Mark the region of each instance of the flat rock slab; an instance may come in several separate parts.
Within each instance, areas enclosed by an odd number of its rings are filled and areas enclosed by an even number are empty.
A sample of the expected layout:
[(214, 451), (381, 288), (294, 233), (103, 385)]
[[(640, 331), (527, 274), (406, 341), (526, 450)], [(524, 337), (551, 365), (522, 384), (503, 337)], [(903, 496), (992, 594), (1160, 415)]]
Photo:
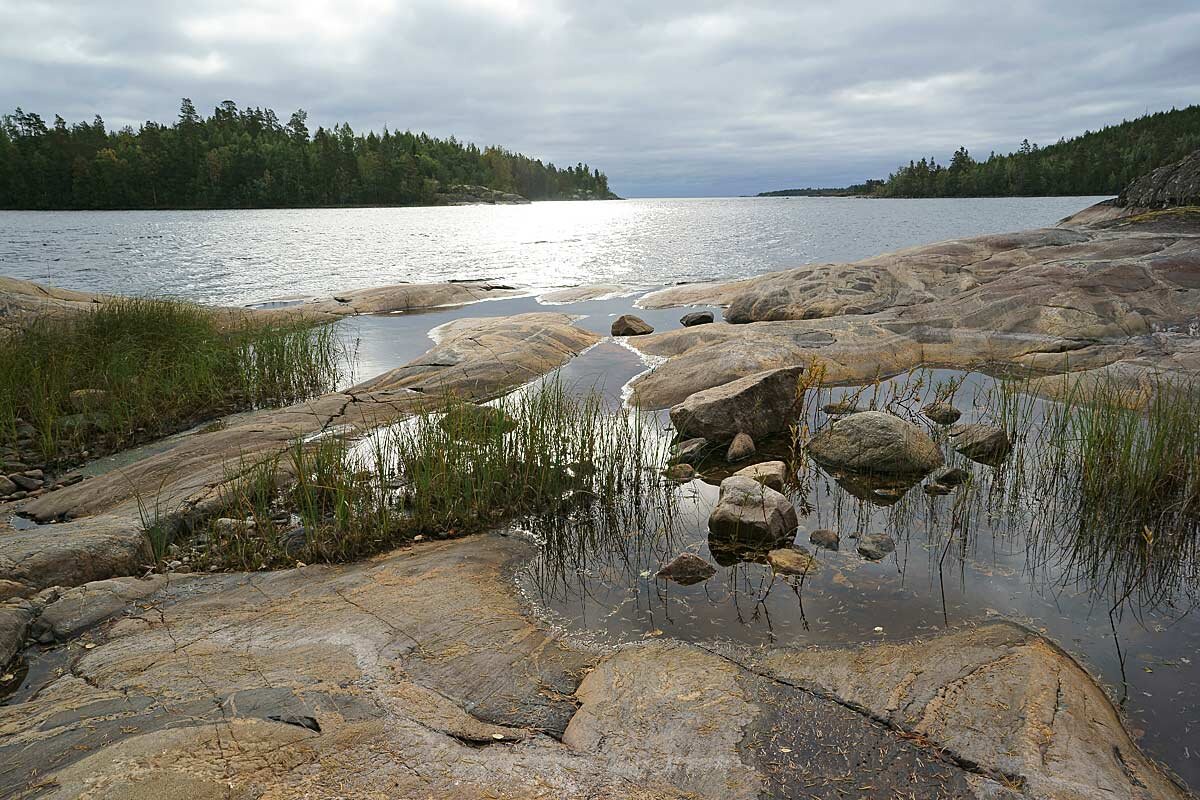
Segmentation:
[(601, 654), (576, 648), (525, 615), (511, 583), (510, 568), (533, 555), (533, 544), (496, 534), (411, 547), (353, 565), (184, 578), (133, 604), (130, 613), (84, 634), (95, 647), (66, 649), (63, 673), (23, 692), (30, 699), (0, 708), (0, 794), (54, 798), (247, 797), (663, 798), (872, 797), (1080, 798), (1098, 796), (1183, 798), (1128, 740), (1104, 694), (1069, 658), (1032, 633), (1003, 624), (915, 643), (854, 650), (719, 651), (666, 640)]

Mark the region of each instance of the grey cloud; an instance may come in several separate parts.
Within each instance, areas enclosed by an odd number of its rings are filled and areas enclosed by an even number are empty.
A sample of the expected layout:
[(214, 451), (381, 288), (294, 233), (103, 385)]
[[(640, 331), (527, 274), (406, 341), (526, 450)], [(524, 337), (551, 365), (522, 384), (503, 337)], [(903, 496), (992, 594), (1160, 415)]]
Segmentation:
[(1142, 113), (1200, 101), (1200, 14), (1191, 1), (1146, 5), (1114, 2), (862, 2), (858, 3), (572, 2), (565, 0), (293, 0), (94, 3), (0, 0), (0, 109), (23, 108), (78, 121), (101, 113), (111, 126), (172, 118), (185, 94), (205, 109), (228, 97), (243, 105), (273, 106), (282, 116), (304, 106), (316, 125), (348, 120), (355, 128), (406, 128), (510, 147), (558, 163), (589, 162), (607, 171), (616, 190), (629, 195), (734, 194), (795, 185), (832, 185), (882, 175), (913, 156), (945, 157), (961, 143), (979, 154), (1010, 150), (1024, 137), (1044, 143)]

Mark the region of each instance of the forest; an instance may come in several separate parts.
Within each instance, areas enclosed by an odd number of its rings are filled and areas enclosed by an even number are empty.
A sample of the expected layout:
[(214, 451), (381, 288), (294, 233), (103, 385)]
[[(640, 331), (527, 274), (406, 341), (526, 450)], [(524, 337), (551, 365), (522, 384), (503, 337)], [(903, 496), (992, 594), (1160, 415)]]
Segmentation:
[(964, 146), (957, 149), (946, 166), (925, 157), (895, 171), (871, 193), (886, 197), (1046, 196), (1057, 195), (1117, 195), (1132, 181), (1155, 168), (1178, 160), (1200, 148), (1200, 104), (1156, 113), (1093, 131), (1043, 147), (1024, 140), (1016, 151), (1003, 156), (991, 152), (986, 159), (976, 160)]
[(107, 209), (230, 208), (437, 204), (440, 192), (457, 185), (471, 185), (520, 195), (528, 199), (612, 199), (605, 174), (582, 163), (561, 168), (499, 147), (487, 147), (410, 132), (355, 133), (346, 122), (310, 132), (306, 111), (298, 110), (284, 123), (271, 109), (240, 108), (232, 101), (224, 101), (205, 119), (185, 97), (177, 120), (170, 125), (151, 122), (109, 131), (101, 117), (69, 125), (61, 116), (48, 125), (38, 114), (20, 110), (0, 118), (0, 209)]
[(838, 189), (798, 189), (767, 192), (758, 196), (828, 196), (859, 195), (908, 198), (925, 197), (1032, 196), (1074, 195), (1117, 195), (1136, 178), (1160, 166), (1176, 161), (1200, 148), (1200, 105), (1155, 113), (1093, 131), (1043, 147), (1024, 139), (1016, 151), (1003, 155), (993, 152), (979, 161), (963, 146), (952, 155), (948, 164), (940, 164), (933, 158), (921, 158), (897, 169), (885, 181), (875, 180)]

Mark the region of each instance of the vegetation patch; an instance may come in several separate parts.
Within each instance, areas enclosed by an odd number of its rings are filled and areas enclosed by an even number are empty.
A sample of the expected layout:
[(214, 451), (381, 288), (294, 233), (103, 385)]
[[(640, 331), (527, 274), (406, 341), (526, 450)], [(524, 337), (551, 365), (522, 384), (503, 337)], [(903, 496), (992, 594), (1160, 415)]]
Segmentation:
[(191, 532), (188, 546), (174, 549), (194, 568), (249, 569), (292, 566), (302, 563), (347, 561), (414, 540), (445, 537), (485, 530), (514, 519), (547, 537), (594, 529), (597, 518), (607, 520), (614, 529), (631, 522), (624, 512), (631, 502), (642, 508), (671, 494), (658, 473), (667, 458), (667, 440), (654, 417), (630, 410), (610, 411), (599, 395), (576, 396), (554, 381), (504, 398), (487, 407), (450, 398), (423, 412), (359, 440), (330, 436), (295, 444), (284, 456), (251, 465), (240, 465), (227, 483), (222, 517), (208, 521)]
[(346, 352), (332, 327), (293, 322), (263, 324), (250, 318), (238, 318), (194, 304), (168, 299), (115, 298), (86, 313), (40, 316), (24, 328), (11, 333), (0, 348), (0, 438), (6, 447), (5, 460), (60, 466), (139, 444), (236, 410), (290, 404), (333, 389), (347, 366)]

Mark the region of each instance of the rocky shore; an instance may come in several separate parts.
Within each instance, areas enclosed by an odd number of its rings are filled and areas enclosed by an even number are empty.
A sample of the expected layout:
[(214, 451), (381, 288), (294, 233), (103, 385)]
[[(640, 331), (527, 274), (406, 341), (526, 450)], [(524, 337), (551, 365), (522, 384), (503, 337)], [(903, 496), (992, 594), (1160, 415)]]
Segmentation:
[[(708, 647), (667, 640), (598, 651), (563, 637), (532, 615), (515, 591), (510, 572), (533, 548), (525, 539), (495, 533), (407, 547), (358, 563), (253, 573), (147, 575), (144, 497), (169, 524), (214, 513), (232, 463), (267, 458), (298, 439), (330, 431), (363, 432), (410, 415), (446, 391), (481, 401), (556, 369), (599, 340), (564, 314), (546, 312), (453, 322), (424, 357), (346, 390), (283, 409), (254, 412), (223, 429), (198, 432), (118, 470), (67, 485), (55, 479), (41, 495), (0, 502), (0, 652), (11, 696), (0, 712), (0, 796), (65, 798), (504, 797), (723, 798), (760, 797), (1169, 798), (1190, 796), (1135, 746), (1103, 689), (1069, 655), (1036, 633), (1008, 623), (968, 628), (917, 641), (849, 649)], [(1200, 343), (1188, 332), (1200, 308), (1200, 198), (1149, 187), (1135, 197), (1169, 198), (1167, 209), (1106, 203), (1046, 229), (937, 243), (849, 264), (812, 265), (725, 284), (672, 287), (641, 298), (643, 307), (724, 305), (726, 320), (631, 336), (623, 342), (662, 361), (632, 384), (633, 399), (648, 408), (669, 408), (680, 433), (725, 447), (742, 433), (756, 439), (776, 433), (799, 375), (819, 361), (831, 382), (854, 383), (922, 364), (984, 370), (1031, 369), (1046, 373), (1037, 387), (1049, 396), (1110, 375), (1136, 389), (1170, 374), (1192, 377), (1200, 366)], [(487, 282), (388, 287), (232, 314), (304, 314), (316, 319), (469, 303), (519, 292)], [(71, 313), (105, 298), (1, 279), (0, 320), (10, 328), (37, 313)], [(757, 478), (740, 476), (727, 501), (776, 491)], [(762, 522), (788, 526), (790, 504)], [(8, 520), (14, 511), (39, 525), (16, 530)], [(938, 466), (916, 443), (923, 469)], [(1188, 164), (1162, 178), (1177, 184)]]

